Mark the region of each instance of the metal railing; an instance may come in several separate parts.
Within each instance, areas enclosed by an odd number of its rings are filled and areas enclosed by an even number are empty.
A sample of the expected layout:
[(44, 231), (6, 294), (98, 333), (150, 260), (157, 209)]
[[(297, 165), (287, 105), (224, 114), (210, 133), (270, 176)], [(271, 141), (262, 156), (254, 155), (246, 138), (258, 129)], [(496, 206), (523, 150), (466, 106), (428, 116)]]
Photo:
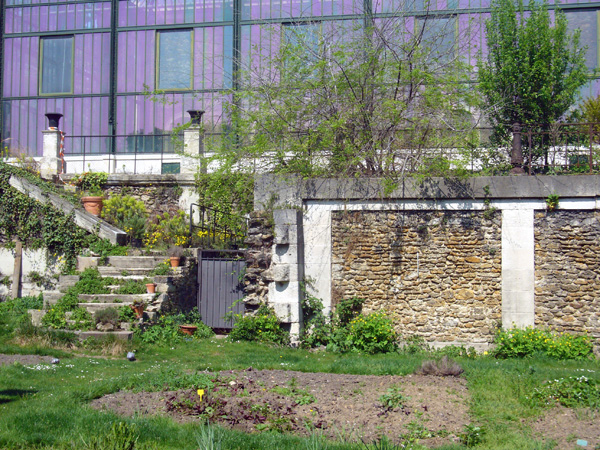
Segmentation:
[(91, 158), (101, 156), (108, 166), (108, 173), (116, 172), (116, 164), (118, 160), (133, 162), (133, 173), (136, 173), (139, 159), (160, 161), (161, 168), (166, 157), (172, 158), (183, 149), (183, 136), (170, 134), (156, 134), (152, 135), (117, 135), (75, 136), (65, 135), (65, 157), (80, 156), (83, 170), (85, 170), (86, 164)]
[(190, 205), (189, 221), (189, 233), (192, 240), (198, 242), (198, 247), (206, 249), (238, 249), (243, 247), (246, 235), (248, 219), (244, 217), (228, 213), (194, 203)]
[(513, 145), (512, 152), (513, 166), (519, 166), (529, 174), (540, 173), (592, 173), (600, 168), (600, 123), (558, 123), (544, 129), (539, 126), (529, 126), (522, 130), (519, 124), (513, 124)]

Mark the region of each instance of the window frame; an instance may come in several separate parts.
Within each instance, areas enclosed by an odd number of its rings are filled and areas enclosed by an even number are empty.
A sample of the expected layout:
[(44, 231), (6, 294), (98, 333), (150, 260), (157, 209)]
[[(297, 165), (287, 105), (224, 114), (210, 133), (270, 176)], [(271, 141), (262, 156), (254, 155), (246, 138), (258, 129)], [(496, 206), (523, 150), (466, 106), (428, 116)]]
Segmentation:
[[(49, 96), (74, 95), (74, 77), (75, 55), (75, 36), (71, 34), (72, 35), (46, 36), (40, 37), (39, 42), (39, 51), (38, 74), (38, 94), (41, 96)], [(71, 39), (71, 56), (70, 79), (70, 91), (52, 92), (43, 92), (44, 74), (44, 42), (58, 39)]]
[[(155, 89), (162, 91), (173, 91), (184, 92), (194, 90), (194, 28), (186, 28), (184, 29), (178, 29), (156, 30), (155, 39), (155, 51), (156, 55), (155, 64)], [(190, 60), (189, 83), (188, 87), (177, 88), (171, 87), (166, 87), (164, 88), (160, 86), (160, 54), (161, 34), (176, 33), (181, 33), (184, 32), (188, 32), (190, 36)]]

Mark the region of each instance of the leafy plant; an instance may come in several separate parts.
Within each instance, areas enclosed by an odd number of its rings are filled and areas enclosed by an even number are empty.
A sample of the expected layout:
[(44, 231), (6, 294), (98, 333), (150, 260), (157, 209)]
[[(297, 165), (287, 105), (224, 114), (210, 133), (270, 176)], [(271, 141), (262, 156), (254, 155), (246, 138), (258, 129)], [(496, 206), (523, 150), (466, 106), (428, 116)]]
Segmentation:
[(526, 328), (514, 328), (506, 330), (499, 330), (496, 335), (495, 340), (497, 346), (494, 352), (495, 356), (502, 358), (519, 357), (523, 357), (530, 356), (536, 353), (542, 353), (553, 358), (560, 359), (584, 359), (593, 356), (593, 344), (589, 335), (578, 335), (567, 333), (555, 333), (548, 330), (528, 327)]
[(214, 335), (212, 329), (200, 321), (200, 316), (197, 310), (186, 313), (168, 314), (160, 316), (156, 322), (145, 329), (138, 328), (135, 332), (143, 342), (147, 344), (164, 345), (171, 345), (191, 338), (188, 336), (184, 336), (180, 331), (179, 326), (185, 324), (190, 324), (198, 327), (191, 339), (203, 339)]
[(144, 245), (151, 249), (159, 247), (180, 246), (186, 246), (189, 242), (189, 219), (185, 212), (179, 210), (171, 216), (167, 211), (162, 215), (156, 216), (149, 225), (146, 233), (144, 237)]
[(287, 332), (281, 328), (279, 320), (272, 309), (265, 305), (261, 305), (254, 315), (248, 316), (244, 316), (241, 314), (235, 315), (235, 323), (233, 328), (230, 333), (229, 338), (233, 341), (241, 340), (248, 341), (255, 341), (285, 345), (289, 343), (289, 336)]
[(464, 426), (463, 432), (459, 434), (460, 441), (467, 447), (474, 447), (479, 444), (483, 441), (483, 437), (484, 431), (482, 427), (473, 424), (469, 424)]
[(384, 313), (370, 313), (372, 314), (358, 316), (349, 323), (348, 330), (345, 341), (343, 344), (349, 351), (357, 351), (371, 354), (392, 352), (397, 350), (397, 336), (393, 328), (391, 320)]
[(129, 279), (124, 282), (115, 292), (117, 294), (129, 295), (138, 294), (146, 294), (147, 290), (146, 286), (144, 281), (133, 280)]
[(164, 276), (172, 274), (172, 269), (170, 264), (168, 260), (167, 260), (160, 263), (151, 271), (150, 271), (149, 275), (154, 276)]
[(547, 207), (549, 211), (552, 211), (558, 208), (559, 202), (559, 196), (556, 194), (550, 194), (546, 199), (546, 201)]
[(95, 321), (96, 323), (117, 325), (119, 321), (119, 311), (113, 307), (103, 309), (99, 310), (94, 314)]
[(118, 321), (121, 322), (132, 322), (136, 319), (135, 314), (133, 310), (130, 306), (126, 305), (125, 305), (118, 307)]
[(541, 387), (535, 388), (532, 396), (532, 400), (537, 401), (543, 404), (551, 404), (558, 403), (566, 407), (583, 407), (600, 410), (600, 384), (596, 381), (583, 376), (554, 379), (547, 382)]
[(143, 202), (127, 195), (115, 195), (104, 201), (102, 213), (102, 217), (109, 222), (122, 229), (127, 233), (130, 239), (142, 239), (145, 233), (147, 218), (147, 212)]
[(81, 174), (72, 180), (71, 179), (71, 184), (77, 186), (82, 191), (86, 194), (94, 196), (102, 196), (103, 194), (102, 188), (106, 183), (108, 179), (108, 174), (104, 172), (95, 172), (89, 171)]
[(401, 387), (397, 386), (392, 387), (387, 389), (387, 392), (379, 397), (379, 401), (382, 405), (384, 409), (390, 411), (397, 408), (404, 408), (406, 405), (406, 403), (410, 398), (404, 395)]

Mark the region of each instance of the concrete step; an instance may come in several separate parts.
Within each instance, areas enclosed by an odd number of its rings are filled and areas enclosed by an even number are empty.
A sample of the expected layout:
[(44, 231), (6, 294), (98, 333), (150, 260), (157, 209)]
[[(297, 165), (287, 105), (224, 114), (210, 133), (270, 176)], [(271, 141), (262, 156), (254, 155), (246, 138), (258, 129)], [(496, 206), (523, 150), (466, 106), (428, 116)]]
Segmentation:
[(154, 267), (150, 268), (142, 268), (126, 269), (114, 267), (104, 266), (99, 266), (98, 269), (101, 276), (106, 277), (111, 277), (123, 279), (142, 279), (148, 276)]
[(147, 302), (151, 302), (154, 298), (155, 294), (80, 294), (78, 297), (80, 301), (90, 303), (118, 303), (119, 300), (124, 304), (128, 304), (132, 303), (137, 299), (141, 299)]
[(115, 268), (119, 268), (128, 270), (133, 269), (154, 269), (159, 264), (169, 259), (165, 256), (110, 256), (107, 260), (107, 265)]
[(121, 303), (78, 303), (78, 307), (86, 309), (89, 313), (93, 314), (101, 310), (107, 309), (112, 307), (117, 309), (123, 306), (129, 306), (133, 302), (123, 302)]
[(59, 283), (58, 287), (60, 291), (64, 291), (70, 287), (74, 286), (79, 280), (80, 277), (77, 275), (60, 275), (59, 279)]
[(79, 332), (79, 339), (83, 340), (89, 338), (94, 338), (99, 339), (103, 338), (107, 336), (113, 336), (117, 339), (122, 340), (132, 340), (133, 331), (114, 331), (110, 332), (92, 331)]
[(56, 291), (44, 291), (43, 294), (43, 308), (46, 310), (50, 309), (53, 305), (55, 305), (58, 301), (64, 294), (64, 293)]

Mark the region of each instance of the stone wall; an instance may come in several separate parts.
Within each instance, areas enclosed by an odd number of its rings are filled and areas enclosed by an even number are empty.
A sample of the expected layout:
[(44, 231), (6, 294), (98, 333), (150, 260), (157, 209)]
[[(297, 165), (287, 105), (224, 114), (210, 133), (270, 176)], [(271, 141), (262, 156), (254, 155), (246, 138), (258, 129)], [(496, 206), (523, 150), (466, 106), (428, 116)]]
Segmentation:
[(600, 283), (600, 211), (559, 211), (535, 213), (535, 326), (547, 326), (558, 331), (590, 332), (596, 337), (600, 337), (600, 299), (597, 294)]
[(245, 243), (247, 248), (246, 257), (247, 266), (244, 278), (244, 288), (245, 296), (244, 300), (247, 312), (257, 308), (257, 306), (268, 301), (269, 287), (270, 280), (267, 276), (267, 271), (271, 265), (273, 240), (273, 222), (272, 215), (263, 211), (255, 211), (250, 214), (247, 236)]
[(501, 214), (490, 210), (475, 212), (410, 211), (406, 212), (374, 211), (332, 212), (332, 304), (343, 298), (359, 297), (366, 299), (364, 311), (385, 311), (393, 318), (398, 332), (403, 336), (420, 335), (430, 341), (471, 342), (489, 342), (501, 319)]
[(128, 195), (133, 197), (137, 200), (143, 201), (151, 217), (164, 214), (166, 212), (172, 215), (179, 210), (179, 200), (182, 189), (176, 184), (171, 185), (145, 186), (110, 185), (104, 190), (105, 196), (120, 195)]

